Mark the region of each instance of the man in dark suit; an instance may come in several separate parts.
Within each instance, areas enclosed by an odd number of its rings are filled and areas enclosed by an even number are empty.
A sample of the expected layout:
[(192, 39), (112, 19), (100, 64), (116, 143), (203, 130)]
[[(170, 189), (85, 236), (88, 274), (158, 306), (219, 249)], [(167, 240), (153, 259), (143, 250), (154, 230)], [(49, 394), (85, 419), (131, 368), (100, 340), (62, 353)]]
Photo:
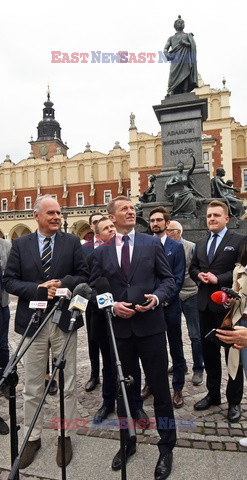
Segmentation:
[[(93, 343), (101, 351), (103, 367), (102, 372), (102, 388), (103, 404), (96, 413), (94, 417), (94, 423), (100, 423), (107, 418), (109, 414), (113, 412), (115, 408), (116, 391), (116, 387), (113, 368), (111, 360), (109, 340), (108, 338), (106, 320), (102, 311), (98, 309), (96, 304), (94, 302), (90, 301), (87, 307), (86, 314), (88, 329), (88, 342), (89, 348)], [(94, 245), (96, 242), (102, 244), (114, 236), (116, 231), (113, 223), (108, 217), (101, 216), (94, 227), (95, 237)], [(95, 248), (91, 248), (84, 243), (83, 249), (88, 251), (87, 257), (86, 259), (90, 273), (92, 268)]]
[(172, 383), (174, 391), (173, 398), (173, 404), (174, 408), (180, 408), (184, 405), (182, 391), (185, 380), (185, 372), (186, 364), (183, 351), (182, 333), (181, 324), (181, 316), (182, 312), (179, 297), (179, 293), (183, 285), (185, 273), (185, 255), (183, 246), (166, 235), (166, 229), (169, 224), (170, 218), (169, 212), (162, 206), (158, 206), (152, 210), (149, 215), (150, 228), (154, 236), (159, 237), (164, 248), (165, 255), (175, 279), (175, 288), (168, 302), (164, 307), (165, 318), (167, 326), (167, 335), (169, 343), (170, 352), (173, 363), (173, 376)]
[[(6, 291), (19, 297), (15, 319), (15, 331), (22, 335), (26, 329), (33, 313), (28, 303), (36, 298), (37, 290), (40, 286), (48, 288), (48, 305), (45, 316), (54, 306), (56, 289), (61, 287), (61, 280), (67, 275), (71, 275), (72, 289), (78, 284), (86, 281), (88, 277), (87, 270), (79, 238), (73, 235), (61, 232), (61, 210), (59, 205), (49, 194), (37, 198), (34, 207), (34, 217), (38, 224), (38, 229), (35, 233), (23, 236), (14, 241), (5, 270), (4, 283)], [(66, 301), (62, 310), (62, 315), (58, 326), (50, 319), (43, 328), (24, 356), (25, 381), (24, 392), (24, 434), (28, 430), (43, 393), (48, 354), (50, 347), (54, 358), (58, 356), (66, 339), (71, 316), (68, 310), (68, 301)], [(65, 413), (66, 424), (71, 425), (72, 420), (76, 415), (76, 354), (77, 334), (76, 330), (72, 335), (65, 353), (66, 364), (64, 371), (65, 379), (64, 383)], [(41, 411), (22, 456), (19, 468), (26, 468), (34, 459), (36, 452), (41, 446), (41, 439), (43, 416)], [(68, 428), (65, 433), (66, 465), (70, 462), (72, 455), (72, 447)], [(61, 447), (61, 436), (58, 440), (57, 459), (58, 466), (62, 466)], [(36, 329), (34, 323), (28, 333), (30, 337)], [(77, 328), (82, 325), (82, 320), (77, 323)]]
[[(155, 480), (163, 480), (169, 476), (172, 466), (172, 452), (176, 439), (176, 431), (168, 424), (174, 419), (167, 372), (167, 357), (165, 332), (166, 328), (162, 302), (168, 302), (175, 286), (174, 278), (165, 257), (161, 243), (159, 239), (148, 235), (136, 233), (134, 229), (136, 216), (133, 204), (127, 197), (122, 196), (114, 199), (108, 204), (109, 217), (115, 225), (117, 232), (115, 242), (108, 246), (100, 246), (96, 251), (90, 280), (93, 287), (98, 277), (106, 277), (109, 281), (115, 303), (113, 309), (113, 326), (124, 376), (134, 375), (138, 358), (141, 358), (143, 368), (154, 397), (154, 404), (157, 427), (161, 438), (158, 443), (160, 455), (155, 471)], [(126, 447), (126, 459), (136, 452), (136, 445), (127, 440)], [(121, 468), (121, 456), (119, 451), (115, 456), (112, 463), (112, 469), (117, 470)], [(129, 397), (131, 410), (133, 417), (135, 406), (133, 388)], [(149, 300), (148, 305), (144, 306), (142, 304), (145, 300)], [(167, 424), (163, 421), (168, 418)]]
[[(212, 293), (221, 289), (221, 287), (232, 287), (232, 273), (240, 252), (243, 237), (227, 229), (227, 224), (229, 220), (227, 205), (216, 200), (209, 203), (207, 210), (207, 224), (210, 234), (203, 238), (197, 242), (189, 271), (191, 278), (198, 283), (198, 304), (200, 321), (201, 337), (204, 361), (207, 378), (206, 382), (208, 393), (205, 397), (194, 405), (195, 410), (203, 410), (207, 409), (212, 405), (219, 405), (221, 402), (221, 395), (220, 391), (221, 383), (221, 363), (220, 346), (212, 342), (205, 339), (205, 336), (211, 329), (220, 327), (226, 312), (223, 306), (213, 302), (211, 298)], [(240, 405), (243, 393), (243, 372), (242, 367), (240, 365), (234, 381), (229, 375), (227, 386), (226, 395), (228, 403), (228, 418), (229, 422), (237, 422), (241, 415), (241, 410)], [(225, 349), (225, 354), (227, 359), (229, 350)]]
[[(99, 353), (99, 346), (98, 342), (94, 340), (91, 331), (90, 319), (91, 313), (90, 308), (91, 307), (87, 308), (85, 316), (86, 316), (87, 333), (88, 345), (88, 351), (91, 367), (91, 372), (89, 380), (86, 383), (85, 388), (86, 392), (93, 391), (100, 382), (99, 377), (100, 362)], [(83, 253), (88, 257), (102, 242), (95, 233), (95, 229), (97, 222), (104, 216), (101, 214), (96, 212), (89, 216), (89, 223), (90, 227), (93, 232), (90, 239), (88, 240), (82, 245)]]

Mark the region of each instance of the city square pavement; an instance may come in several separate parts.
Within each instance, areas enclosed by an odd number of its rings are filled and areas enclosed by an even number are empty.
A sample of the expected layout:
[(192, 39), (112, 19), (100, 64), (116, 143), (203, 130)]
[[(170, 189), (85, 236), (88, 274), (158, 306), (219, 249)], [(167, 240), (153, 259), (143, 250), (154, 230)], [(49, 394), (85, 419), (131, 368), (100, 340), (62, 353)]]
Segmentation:
[[(175, 411), (177, 426), (177, 444), (174, 450), (174, 460), (173, 469), (169, 479), (174, 480), (185, 480), (202, 478), (200, 480), (225, 480), (229, 479), (244, 480), (247, 476), (247, 450), (239, 445), (239, 438), (247, 434), (247, 402), (245, 394), (242, 404), (242, 415), (239, 423), (229, 424), (226, 418), (227, 410), (225, 391), (227, 372), (223, 368), (222, 397), (222, 404), (203, 412), (196, 412), (193, 408), (194, 403), (203, 397), (206, 391), (205, 382), (198, 387), (192, 385), (192, 361), (190, 344), (187, 333), (185, 321), (183, 321), (183, 329), (184, 351), (189, 371), (187, 375), (183, 392), (185, 406)], [(90, 366), (88, 357), (86, 330), (84, 326), (78, 332), (77, 378), (78, 412), (72, 437), (73, 449), (73, 459), (66, 471), (68, 480), (98, 479), (103, 480), (117, 480), (121, 478), (121, 472), (112, 472), (111, 462), (114, 455), (119, 448), (119, 434), (116, 426), (107, 424), (95, 429), (91, 419), (102, 403), (100, 384), (93, 392), (86, 393), (84, 386), (90, 375)], [(62, 478), (62, 473), (55, 460), (56, 455), (57, 433), (55, 429), (56, 419), (59, 415), (58, 404), (58, 395), (48, 396), (44, 407), (44, 428), (42, 436), (42, 445), (32, 465), (20, 472), (20, 480), (29, 479), (55, 480)], [(157, 433), (151, 422), (151, 428), (145, 431), (137, 430), (138, 451), (129, 461), (127, 467), (127, 476), (128, 480), (153, 479), (155, 466), (158, 458), (158, 450), (155, 445), (158, 439)], [(10, 435), (0, 436), (0, 480), (7, 480), (10, 469)], [(17, 421), (20, 427), (19, 436), (19, 449), (23, 438), (23, 403), (22, 399), (23, 381), (23, 366), (21, 361), (18, 366), (19, 381), (17, 387)], [(9, 341), (12, 354), (20, 341), (20, 336), (13, 332), (13, 321), (16, 305), (16, 298), (11, 295), (11, 318)], [(0, 414), (9, 425), (8, 402), (4, 397), (0, 397)], [(144, 408), (150, 419), (154, 419), (152, 396), (144, 402)], [(108, 418), (113, 420), (117, 418), (115, 413)]]

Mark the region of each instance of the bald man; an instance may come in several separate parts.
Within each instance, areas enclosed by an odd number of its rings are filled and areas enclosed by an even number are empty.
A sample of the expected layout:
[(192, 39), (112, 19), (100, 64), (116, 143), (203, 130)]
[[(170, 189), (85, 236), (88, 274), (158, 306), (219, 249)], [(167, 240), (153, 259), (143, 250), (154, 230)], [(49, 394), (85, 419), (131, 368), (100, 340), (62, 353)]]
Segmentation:
[(200, 327), (197, 298), (197, 294), (198, 288), (194, 281), (190, 277), (188, 272), (192, 257), (195, 245), (194, 243), (186, 240), (182, 237), (183, 229), (182, 225), (177, 221), (172, 220), (167, 227), (166, 232), (169, 237), (183, 244), (184, 249), (185, 251), (186, 265), (185, 277), (183, 285), (179, 295), (182, 311), (185, 317), (189, 336), (191, 343), (193, 363), (193, 370), (192, 383), (197, 386), (203, 383), (203, 371), (204, 370), (203, 357), (201, 344)]

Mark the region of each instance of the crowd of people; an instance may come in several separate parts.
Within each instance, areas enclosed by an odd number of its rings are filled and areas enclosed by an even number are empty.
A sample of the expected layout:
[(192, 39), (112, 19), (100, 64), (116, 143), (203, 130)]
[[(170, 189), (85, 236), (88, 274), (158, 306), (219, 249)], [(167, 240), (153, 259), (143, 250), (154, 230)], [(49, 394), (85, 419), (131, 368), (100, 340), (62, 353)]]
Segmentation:
[[(37, 231), (14, 240), (12, 246), (0, 238), (1, 267), (3, 271), (0, 316), (0, 380), (9, 359), (8, 340), (9, 308), (9, 293), (18, 296), (14, 330), (22, 336), (33, 314), (28, 303), (37, 297), (37, 290), (41, 287), (47, 289), (48, 306), (41, 319), (54, 307), (57, 289), (65, 285), (65, 280), (69, 275), (71, 291), (79, 284), (88, 283), (93, 290), (86, 312), (86, 320), (91, 374), (85, 386), (86, 393), (94, 390), (100, 382), (100, 353), (103, 361), (102, 380), (102, 405), (94, 416), (94, 423), (100, 423), (117, 408), (118, 417), (127, 416), (122, 404), (116, 401), (118, 397), (113, 349), (108, 325), (103, 311), (98, 309), (96, 300), (98, 279), (106, 278), (114, 300), (110, 310), (113, 328), (124, 377), (133, 377), (133, 383), (128, 389), (128, 399), (131, 416), (144, 429), (149, 426), (149, 419), (143, 407), (144, 400), (152, 393), (159, 439), (158, 444), (159, 456), (155, 470), (155, 480), (167, 479), (172, 469), (173, 449), (176, 443), (176, 430), (159, 421), (161, 417), (174, 421), (174, 410), (184, 405), (183, 390), (187, 365), (184, 357), (181, 325), (183, 312), (190, 340), (193, 363), (192, 383), (196, 386), (202, 384), (205, 369), (207, 395), (194, 405), (194, 410), (204, 410), (221, 403), (221, 344), (204, 338), (212, 329), (216, 329), (216, 337), (226, 343), (225, 354), (229, 374), (226, 392), (229, 423), (238, 422), (241, 416), (241, 402), (243, 394), (243, 367), (247, 372), (247, 359), (245, 355), (247, 344), (247, 307), (246, 300), (247, 238), (227, 229), (229, 218), (227, 205), (217, 200), (208, 204), (206, 217), (209, 233), (194, 244), (183, 237), (183, 226), (177, 221), (171, 220), (168, 210), (160, 205), (149, 212), (150, 235), (135, 231), (136, 212), (130, 199), (124, 196), (117, 197), (108, 203), (108, 217), (96, 212), (88, 219), (93, 235), (82, 245), (78, 237), (61, 231), (61, 209), (57, 201), (48, 194), (37, 198), (34, 207), (34, 217), (37, 222)], [(58, 325), (50, 318), (24, 355), (24, 433), (28, 430), (43, 394), (49, 357), (54, 358), (59, 354), (71, 327), (71, 314), (68, 310), (68, 300), (64, 300)], [(69, 464), (73, 456), (70, 428), (72, 419), (76, 417), (76, 364), (77, 330), (84, 322), (79, 314), (65, 352), (64, 385), (65, 415), (65, 465)], [(43, 419), (41, 411), (21, 457), (20, 468), (25, 468), (34, 461), (36, 453), (41, 447)], [(211, 296), (223, 287), (233, 288), (239, 295), (224, 305), (213, 302)], [(126, 431), (125, 442), (126, 461), (136, 452), (136, 442)], [(233, 330), (221, 329), (227, 311), (231, 307)], [(57, 465), (62, 467), (62, 448), (61, 431), (58, 429)], [(122, 466), (121, 450), (113, 457), (112, 470), (120, 470)], [(9, 434), (8, 424), (0, 417), (0, 434)], [(30, 326), (24, 346), (34, 333), (36, 326), (34, 321)], [(173, 364), (168, 368), (167, 344)], [(2, 394), (8, 396), (8, 384), (1, 387)], [(172, 374), (172, 395), (169, 387), (168, 374)], [(142, 370), (145, 376), (145, 385), (141, 386)], [(247, 439), (241, 439), (242, 445), (247, 445)]]

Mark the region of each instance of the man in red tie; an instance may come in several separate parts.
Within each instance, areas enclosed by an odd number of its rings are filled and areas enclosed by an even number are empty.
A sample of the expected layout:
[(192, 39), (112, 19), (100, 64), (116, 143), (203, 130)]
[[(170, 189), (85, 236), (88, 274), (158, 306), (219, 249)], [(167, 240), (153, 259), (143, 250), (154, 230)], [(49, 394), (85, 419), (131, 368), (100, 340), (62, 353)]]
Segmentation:
[[(108, 205), (109, 217), (114, 224), (117, 232), (115, 239), (109, 246), (100, 246), (95, 251), (90, 281), (93, 287), (98, 277), (106, 277), (109, 282), (115, 303), (113, 309), (113, 327), (124, 376), (135, 376), (137, 362), (140, 357), (149, 384), (153, 392), (156, 424), (160, 437), (158, 444), (160, 454), (155, 471), (155, 480), (164, 480), (169, 476), (172, 466), (172, 451), (176, 441), (175, 425), (167, 372), (167, 356), (165, 330), (166, 326), (162, 304), (168, 301), (175, 287), (174, 279), (167, 261), (159, 238), (135, 232), (136, 214), (132, 203), (126, 196), (121, 196), (112, 200)], [(126, 460), (136, 452), (136, 444), (126, 440)], [(135, 418), (135, 402), (133, 389), (128, 390), (131, 415)], [(121, 456), (119, 451), (115, 456), (112, 463), (112, 470), (119, 470), (121, 466)], [(117, 411), (119, 416), (124, 412)], [(143, 306), (148, 299), (148, 304)]]

